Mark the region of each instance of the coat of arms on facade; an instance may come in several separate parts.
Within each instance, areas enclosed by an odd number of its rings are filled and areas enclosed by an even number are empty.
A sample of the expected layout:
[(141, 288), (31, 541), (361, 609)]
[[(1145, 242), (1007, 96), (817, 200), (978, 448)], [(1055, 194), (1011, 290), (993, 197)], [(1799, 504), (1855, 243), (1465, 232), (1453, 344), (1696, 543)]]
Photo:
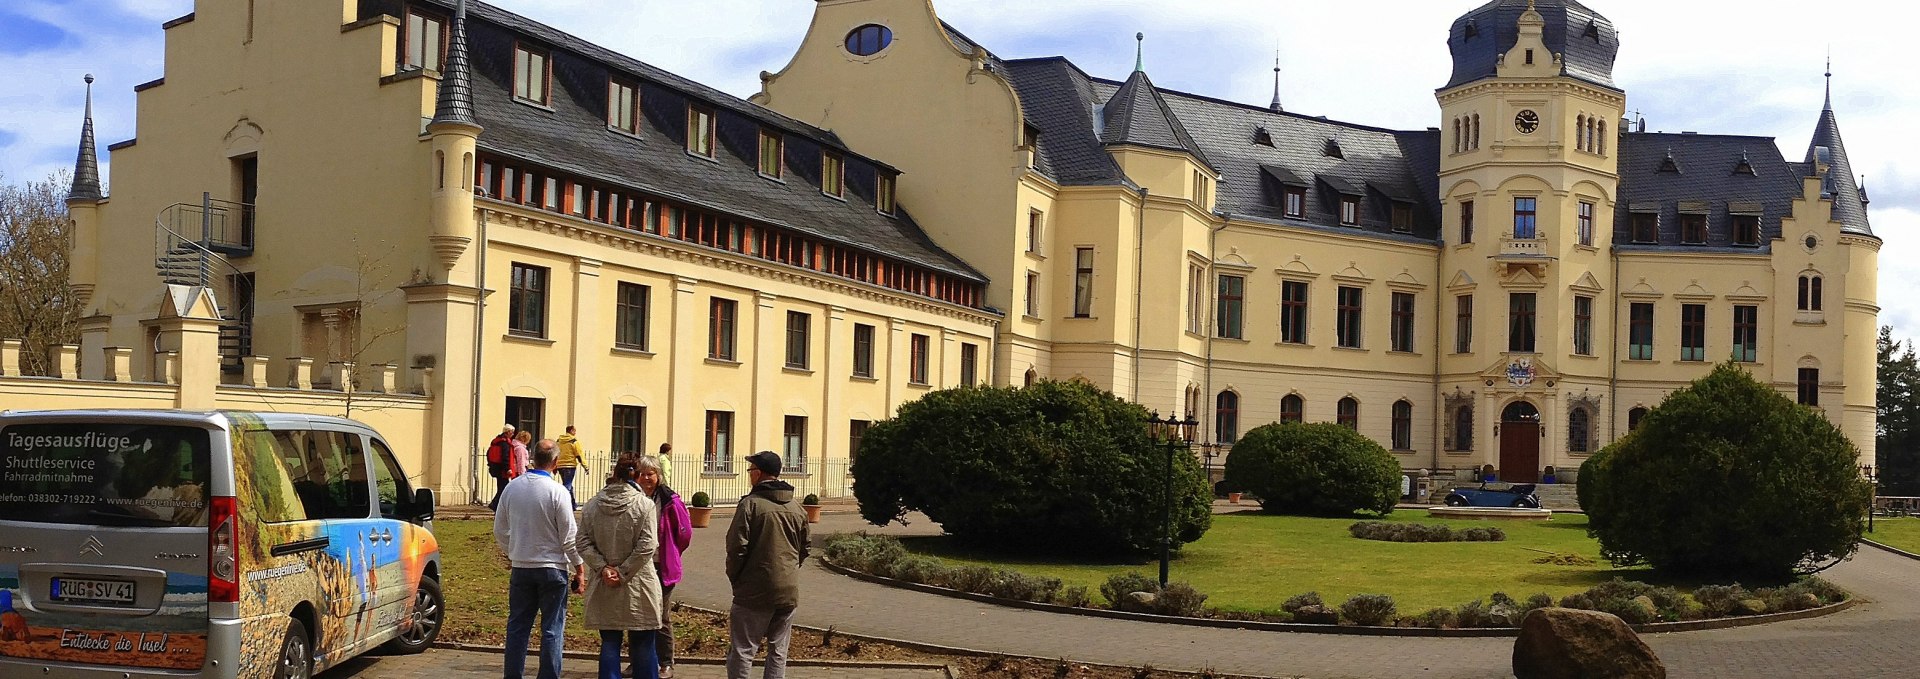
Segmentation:
[(1516, 387), (1523, 387), (1532, 383), (1536, 376), (1536, 371), (1530, 359), (1516, 359), (1509, 364), (1506, 369), (1506, 378), (1509, 385)]

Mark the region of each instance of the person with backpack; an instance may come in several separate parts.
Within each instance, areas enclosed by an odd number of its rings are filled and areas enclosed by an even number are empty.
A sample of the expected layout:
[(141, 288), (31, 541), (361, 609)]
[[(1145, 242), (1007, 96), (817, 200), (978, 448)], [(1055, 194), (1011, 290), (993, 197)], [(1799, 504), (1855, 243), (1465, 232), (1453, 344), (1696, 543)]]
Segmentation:
[(486, 453), (486, 458), (489, 475), (496, 481), (496, 494), (488, 504), (490, 510), (497, 510), (500, 496), (511, 477), (508, 473), (512, 458), (512, 446), (514, 441), (515, 427), (509, 424), (504, 426), (502, 431), (490, 443)]

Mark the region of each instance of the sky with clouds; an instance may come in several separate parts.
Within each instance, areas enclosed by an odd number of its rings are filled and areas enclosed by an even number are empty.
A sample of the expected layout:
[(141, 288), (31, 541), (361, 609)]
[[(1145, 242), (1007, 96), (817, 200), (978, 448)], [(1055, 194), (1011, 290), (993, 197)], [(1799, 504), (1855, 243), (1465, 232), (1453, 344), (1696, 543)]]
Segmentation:
[[(1874, 230), (1886, 241), (1880, 260), (1881, 321), (1908, 338), (1920, 331), (1920, 278), (1920, 171), (1899, 158), (1920, 159), (1920, 134), (1900, 132), (1920, 119), (1920, 87), (1912, 73), (1912, 27), (1898, 18), (1910, 5), (1889, 0), (1831, 0), (1817, 4), (1779, 0), (1587, 0), (1619, 28), (1622, 46), (1614, 77), (1652, 130), (1772, 136), (1790, 160), (1803, 157), (1822, 101), (1823, 61), (1831, 49), (1835, 72), (1833, 98), (1855, 171), (1866, 176)], [(932, 0), (942, 17), (1004, 58), (1065, 55), (1093, 75), (1120, 79), (1132, 68), (1135, 32), (1144, 31), (1146, 68), (1161, 87), (1258, 104), (1270, 100), (1275, 52), (1283, 64), (1281, 95), (1288, 110), (1383, 127), (1419, 129), (1440, 124), (1433, 92), (1451, 72), (1444, 37), (1452, 19), (1480, 4), (1472, 0), (1376, 0), (1359, 4), (1257, 0)], [(162, 22), (194, 10), (194, 0), (6, 0), (0, 3), (0, 70), (9, 84), (0, 90), (0, 173), (9, 183), (39, 178), (72, 165), (83, 103), (82, 74), (96, 74), (96, 124), (101, 147), (134, 136), (134, 85), (162, 76)], [(758, 91), (758, 72), (781, 70), (806, 29), (815, 0), (493, 0), (508, 9), (740, 96)], [(200, 0), (212, 8), (239, 0)]]

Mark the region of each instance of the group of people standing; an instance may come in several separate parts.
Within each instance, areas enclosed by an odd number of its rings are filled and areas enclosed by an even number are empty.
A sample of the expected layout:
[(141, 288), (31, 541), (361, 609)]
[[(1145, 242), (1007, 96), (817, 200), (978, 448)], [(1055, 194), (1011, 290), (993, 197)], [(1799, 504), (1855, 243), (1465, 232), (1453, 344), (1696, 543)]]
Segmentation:
[[(570, 482), (581, 467), (573, 426), (561, 441), (541, 440), (525, 458), (525, 472), (502, 481), (493, 502), (495, 538), (511, 563), (504, 677), (522, 679), (535, 615), (541, 623), (539, 679), (559, 677), (569, 593), (584, 596), (584, 626), (601, 634), (598, 678), (672, 679), (673, 642), (670, 606), (672, 592), (682, 578), (682, 556), (694, 536), (684, 501), (665, 483), (668, 446), (663, 444), (660, 456), (623, 453), (611, 466), (603, 488), (580, 508), (578, 521)], [(726, 538), (726, 572), (733, 590), (727, 670), (729, 679), (746, 679), (763, 640), (768, 648), (764, 679), (783, 679), (793, 612), (798, 602), (798, 570), (808, 554), (807, 518), (794, 499), (794, 487), (778, 479), (782, 466), (779, 455), (764, 450), (747, 457), (753, 490), (737, 504)], [(629, 664), (622, 673), (622, 645)], [(571, 451), (572, 466), (561, 465)], [(511, 426), (501, 436), (513, 438)]]

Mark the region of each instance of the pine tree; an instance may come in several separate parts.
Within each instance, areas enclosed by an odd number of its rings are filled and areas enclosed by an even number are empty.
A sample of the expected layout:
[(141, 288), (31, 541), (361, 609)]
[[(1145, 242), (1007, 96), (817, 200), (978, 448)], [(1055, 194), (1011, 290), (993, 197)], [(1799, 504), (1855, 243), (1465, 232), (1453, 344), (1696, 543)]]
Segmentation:
[(1876, 449), (1881, 494), (1903, 496), (1920, 495), (1920, 444), (1920, 410), (1920, 357), (1916, 357), (1910, 341), (1898, 342), (1893, 340), (1890, 325), (1880, 329), (1877, 345), (1878, 374), (1877, 401), (1878, 416)]

